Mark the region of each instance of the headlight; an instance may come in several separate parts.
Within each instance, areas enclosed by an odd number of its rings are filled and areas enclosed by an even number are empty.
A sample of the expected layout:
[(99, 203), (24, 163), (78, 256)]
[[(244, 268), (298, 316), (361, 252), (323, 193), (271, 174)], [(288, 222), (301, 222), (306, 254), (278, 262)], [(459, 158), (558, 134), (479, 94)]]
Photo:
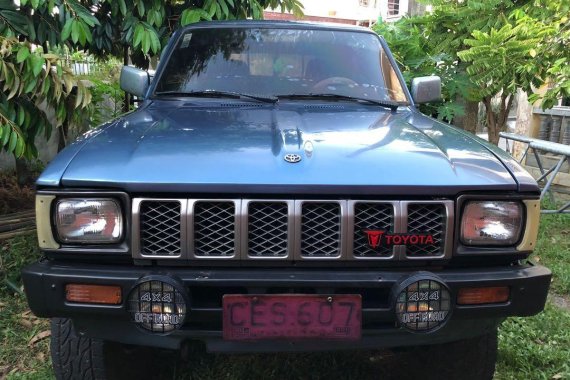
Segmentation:
[(461, 240), (464, 245), (491, 246), (506, 246), (516, 244), (519, 239), (522, 228), (522, 224), (523, 216), (521, 203), (509, 201), (471, 201), (466, 204), (463, 211), (461, 226)]
[(122, 237), (123, 226), (121, 210), (119, 203), (112, 199), (73, 199), (63, 199), (58, 202), (55, 209), (56, 213), (55, 217), (57, 234), (61, 242), (70, 243), (116, 243), (120, 241)]

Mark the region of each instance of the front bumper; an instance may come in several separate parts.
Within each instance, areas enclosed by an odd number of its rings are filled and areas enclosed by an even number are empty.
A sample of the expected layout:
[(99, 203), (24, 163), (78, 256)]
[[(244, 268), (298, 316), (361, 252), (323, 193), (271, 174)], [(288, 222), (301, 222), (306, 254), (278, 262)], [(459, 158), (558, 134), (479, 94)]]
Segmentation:
[[(547, 268), (530, 264), (506, 267), (435, 270), (431, 272), (437, 275), (450, 288), (453, 311), (451, 318), (443, 328), (431, 333), (411, 333), (397, 327), (391, 293), (393, 288), (403, 280), (419, 272), (407, 270), (369, 270), (236, 268), (203, 270), (199, 268), (118, 266), (89, 264), (66, 264), (46, 260), (26, 267), (22, 272), (26, 294), (31, 310), (39, 317), (71, 317), (78, 332), (86, 336), (126, 343), (177, 349), (185, 340), (200, 340), (205, 342), (210, 351), (243, 352), (296, 351), (331, 349), (394, 347), (441, 343), (467, 338), (489, 332), (507, 316), (529, 316), (539, 313), (544, 307), (552, 274)], [(357, 342), (343, 342), (297, 341), (268, 341), (240, 343), (223, 341), (222, 336), (222, 314), (221, 299), (224, 294), (278, 294), (283, 293), (318, 294), (361, 294), (363, 299), (362, 320), (362, 339)], [(141, 330), (131, 320), (124, 301), (133, 287), (140, 279), (150, 275), (163, 275), (177, 279), (190, 294), (190, 311), (182, 328), (167, 335), (152, 334)], [(123, 290), (123, 303), (115, 306), (70, 303), (65, 300), (65, 285), (69, 283), (119, 285)], [(458, 288), (480, 286), (507, 286), (511, 289), (509, 302), (494, 305), (460, 306), (455, 304)]]

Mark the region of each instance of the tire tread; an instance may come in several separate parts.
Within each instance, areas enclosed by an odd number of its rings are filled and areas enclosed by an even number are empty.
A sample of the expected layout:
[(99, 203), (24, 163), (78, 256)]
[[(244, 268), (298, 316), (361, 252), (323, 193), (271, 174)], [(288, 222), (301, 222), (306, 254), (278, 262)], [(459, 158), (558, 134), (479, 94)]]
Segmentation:
[(72, 321), (65, 318), (53, 318), (51, 322), (51, 346), (50, 348), (54, 372), (57, 380), (105, 380), (104, 346), (104, 342), (96, 339), (92, 339), (78, 336), (75, 332)]

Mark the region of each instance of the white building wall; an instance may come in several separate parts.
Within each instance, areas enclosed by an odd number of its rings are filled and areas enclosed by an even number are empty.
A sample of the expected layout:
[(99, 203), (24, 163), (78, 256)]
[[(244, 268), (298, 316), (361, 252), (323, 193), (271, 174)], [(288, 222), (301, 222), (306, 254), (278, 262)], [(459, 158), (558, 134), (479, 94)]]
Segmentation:
[(326, 17), (343, 19), (368, 22), (371, 24), (375, 23), (379, 17), (386, 21), (394, 21), (400, 18), (407, 13), (408, 9), (409, 0), (399, 0), (399, 15), (388, 16), (388, 0), (302, 0), (305, 16), (311, 16)]

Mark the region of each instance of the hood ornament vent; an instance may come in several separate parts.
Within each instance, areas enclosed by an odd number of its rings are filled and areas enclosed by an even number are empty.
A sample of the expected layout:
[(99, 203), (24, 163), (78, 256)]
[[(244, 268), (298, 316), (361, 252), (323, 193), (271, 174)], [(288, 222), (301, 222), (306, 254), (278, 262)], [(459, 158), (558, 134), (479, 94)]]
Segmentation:
[(287, 154), (284, 156), (284, 160), (290, 163), (297, 163), (301, 161), (301, 156), (297, 154)]

